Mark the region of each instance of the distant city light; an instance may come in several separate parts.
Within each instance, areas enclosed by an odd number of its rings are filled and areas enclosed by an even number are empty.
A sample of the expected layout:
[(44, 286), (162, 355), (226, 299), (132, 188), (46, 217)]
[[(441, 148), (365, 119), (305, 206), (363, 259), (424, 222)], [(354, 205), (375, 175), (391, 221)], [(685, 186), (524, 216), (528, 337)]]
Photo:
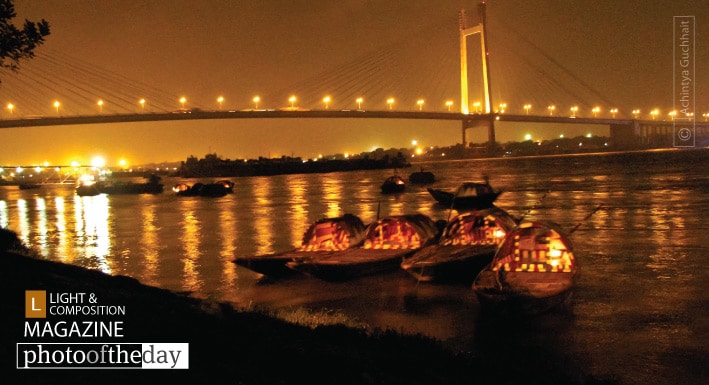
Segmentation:
[(92, 166), (98, 168), (104, 167), (105, 165), (105, 160), (104, 158), (100, 156), (95, 156), (97, 157), (92, 158), (91, 163)]

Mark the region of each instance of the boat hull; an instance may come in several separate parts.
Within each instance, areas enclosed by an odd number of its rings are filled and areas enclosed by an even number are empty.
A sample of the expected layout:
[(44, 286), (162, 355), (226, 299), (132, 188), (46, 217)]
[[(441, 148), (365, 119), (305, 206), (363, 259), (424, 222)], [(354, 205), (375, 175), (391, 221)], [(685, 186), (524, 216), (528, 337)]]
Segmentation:
[(482, 311), (488, 313), (514, 315), (537, 315), (568, 304), (572, 296), (576, 274), (572, 272), (568, 273), (560, 272), (515, 272), (493, 271), (489, 269), (483, 269), (473, 283), (473, 289), (479, 301)]
[(348, 249), (325, 257), (307, 258), (297, 261), (290, 262), (286, 265), (293, 269), (322, 280), (329, 281), (343, 281), (365, 276), (387, 273), (399, 270), (403, 259), (416, 251), (411, 249), (395, 249), (383, 250), (361, 249)]
[(419, 281), (435, 283), (471, 283), (482, 269), (491, 262), (496, 250), (497, 245), (491, 244), (489, 245), (431, 245), (419, 250), (416, 254), (402, 262), (401, 267)]
[(126, 194), (161, 194), (164, 189), (164, 184), (148, 183), (128, 183), (120, 183), (101, 185), (98, 187), (100, 192), (111, 195)]
[(237, 257), (232, 261), (238, 265), (244, 267), (257, 273), (274, 277), (285, 277), (292, 276), (298, 272), (287, 267), (287, 263), (303, 258), (310, 253), (300, 252), (296, 250), (292, 251), (270, 255), (261, 255), (249, 257)]
[(450, 192), (436, 189), (428, 188), (427, 190), (432, 197), (440, 204), (448, 208), (459, 210), (466, 210), (485, 209), (493, 207), (495, 201), (502, 192), (498, 192), (472, 197), (462, 197), (460, 196), (456, 197), (455, 194)]

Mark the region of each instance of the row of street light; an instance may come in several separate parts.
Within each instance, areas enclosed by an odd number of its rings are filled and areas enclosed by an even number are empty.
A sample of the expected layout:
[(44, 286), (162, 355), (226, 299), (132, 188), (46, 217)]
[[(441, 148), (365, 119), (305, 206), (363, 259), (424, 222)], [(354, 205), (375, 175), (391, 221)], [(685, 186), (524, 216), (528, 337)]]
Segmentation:
[[(291, 111), (297, 109), (296, 103), (298, 98), (292, 94), (288, 99)], [(332, 100), (330, 95), (323, 97), (322, 102), (326, 111), (330, 107)], [(579, 107), (575, 105), (569, 108), (571, 118), (578, 117)], [(254, 109), (258, 110), (262, 100), (260, 96), (255, 96), (251, 99), (254, 104)], [(482, 104), (477, 101), (472, 104), (474, 113), (482, 113)], [(660, 115), (660, 111), (656, 108), (649, 112), (650, 117), (654, 120), (658, 119)], [(508, 111), (506, 103), (500, 103), (496, 112), (502, 114)], [(557, 110), (556, 105), (547, 105), (548, 116), (553, 116)], [(385, 100), (389, 110), (393, 110), (395, 99), (391, 97)], [(425, 102), (425, 99), (417, 99), (416, 104), (419, 111), (423, 111)], [(355, 101), (358, 110), (362, 110), (362, 106), (365, 100), (361, 97), (357, 97)], [(96, 103), (100, 114), (103, 112), (103, 107), (105, 103), (103, 99), (99, 99)], [(601, 112), (601, 108), (596, 106), (591, 109), (594, 118), (598, 117)], [(633, 109), (631, 113), (634, 119), (638, 119), (641, 114), (641, 109)], [(219, 96), (216, 100), (220, 110), (223, 108), (223, 104), (225, 100), (224, 96)], [(445, 103), (446, 110), (450, 113), (454, 103), (452, 100), (447, 100)], [(140, 99), (138, 103), (142, 112), (144, 112), (147, 103), (145, 99)], [(52, 104), (58, 115), (60, 111), (61, 104), (57, 99)], [(616, 107), (608, 110), (612, 118), (615, 118), (619, 111)], [(180, 97), (179, 102), (183, 111), (187, 102), (186, 97)], [(533, 105), (529, 104), (524, 104), (523, 109), (528, 116)], [(675, 110), (668, 112), (668, 117), (674, 120), (679, 113)], [(12, 115), (16, 105), (12, 103), (8, 103), (6, 107)], [(703, 113), (702, 117), (704, 121), (709, 121), (709, 113)], [(694, 113), (686, 113), (684, 118), (694, 118)]]

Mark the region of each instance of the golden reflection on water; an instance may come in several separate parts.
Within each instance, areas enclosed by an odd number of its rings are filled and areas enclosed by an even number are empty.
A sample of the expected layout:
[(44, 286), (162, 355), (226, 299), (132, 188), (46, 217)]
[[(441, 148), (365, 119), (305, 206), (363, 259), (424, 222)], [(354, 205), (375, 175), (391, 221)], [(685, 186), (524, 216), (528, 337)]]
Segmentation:
[(290, 226), (291, 234), (291, 239), (296, 241), (295, 247), (301, 246), (303, 234), (309, 225), (308, 223), (308, 203), (306, 198), (308, 195), (307, 183), (301, 176), (295, 175), (288, 175), (286, 178), (287, 191), (289, 195), (288, 202), (289, 211), (288, 212), (290, 218), (289, 223), (294, 224)]
[(234, 289), (237, 276), (237, 266), (232, 261), (236, 253), (237, 233), (237, 229), (235, 217), (236, 215), (236, 205), (234, 200), (229, 200), (224, 202), (219, 212), (219, 227), (222, 240), (222, 245), (219, 251), (222, 266), (220, 270), (223, 274), (222, 285), (226, 290), (230, 291)]
[(357, 210), (357, 214), (364, 222), (366, 224), (373, 222), (377, 219), (377, 215), (379, 211), (379, 204), (372, 201), (371, 197), (374, 193), (370, 190), (374, 188), (368, 186), (373, 186), (373, 179), (370, 177), (365, 177), (360, 180), (360, 184), (355, 192)]
[(8, 209), (7, 203), (3, 200), (1, 201), (0, 202), (0, 227), (4, 228), (8, 228), (9, 226)]
[(19, 235), (21, 240), (26, 244), (30, 244), (31, 240), (30, 234), (30, 230), (28, 214), (27, 201), (24, 199), (18, 199), (17, 202), (18, 222), (19, 226)]
[(253, 206), (254, 210), (252, 216), (254, 223), (256, 246), (256, 254), (269, 254), (274, 253), (273, 244), (274, 239), (272, 211), (273, 201), (271, 195), (271, 190), (272, 178), (266, 177), (259, 177), (254, 179), (253, 194), (257, 204)]
[(66, 223), (65, 208), (65, 197), (54, 197), (55, 215), (55, 220), (54, 224), (57, 236), (57, 250), (56, 254), (64, 256), (69, 253), (68, 235), (68, 231)]
[(200, 242), (201, 232), (201, 226), (197, 215), (199, 200), (195, 199), (184, 199), (179, 201), (179, 210), (182, 215), (182, 245), (184, 252), (182, 259), (183, 265), (183, 284), (184, 290), (191, 291), (200, 291), (202, 284), (199, 274)]
[(108, 197), (104, 194), (93, 196), (75, 196), (74, 198), (76, 229), (78, 245), (84, 252), (82, 255), (92, 259), (88, 265), (92, 268), (96, 269), (108, 274), (113, 273), (107, 257), (111, 250), (111, 243), (109, 227), (110, 219), (110, 207)]
[(148, 284), (157, 285), (160, 283), (155, 279), (159, 268), (159, 246), (160, 244), (158, 231), (159, 229), (156, 223), (156, 209), (153, 204), (147, 203), (141, 205), (141, 215), (140, 226), (142, 230), (140, 243), (145, 261), (142, 265), (143, 267), (143, 280)]
[(43, 197), (36, 197), (35, 202), (36, 211), (37, 219), (36, 221), (37, 225), (37, 238), (39, 241), (39, 248), (40, 254), (44, 257), (49, 257), (50, 253), (48, 241), (48, 234), (47, 211), (46, 202)]
[(326, 217), (337, 217), (343, 214), (341, 208), (341, 204), (343, 188), (343, 180), (340, 178), (336, 178), (330, 174), (320, 174), (322, 189), (321, 193), (323, 201), (327, 203), (327, 210), (325, 214)]

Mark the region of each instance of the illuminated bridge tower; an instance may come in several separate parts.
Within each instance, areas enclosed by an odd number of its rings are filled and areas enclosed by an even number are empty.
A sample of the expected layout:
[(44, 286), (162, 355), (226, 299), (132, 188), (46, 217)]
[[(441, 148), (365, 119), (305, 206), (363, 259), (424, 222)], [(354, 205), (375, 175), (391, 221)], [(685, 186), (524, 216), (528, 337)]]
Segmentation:
[(467, 37), (476, 34), (480, 34), (480, 41), (482, 60), (482, 70), (484, 98), (483, 113), (476, 118), (468, 117), (462, 120), (462, 141), (463, 145), (467, 145), (466, 130), (470, 128), (487, 128), (488, 132), (488, 143), (491, 148), (495, 145), (494, 118), (491, 108), (491, 90), (489, 68), (489, 57), (487, 49), (486, 20), (486, 5), (484, 1), (479, 4), (480, 23), (473, 27), (467, 27), (467, 22), (464, 10), (461, 11), (459, 19), (460, 27), (460, 49), (461, 71), (461, 113), (465, 115), (470, 115), (469, 106), (468, 73), (467, 62)]

